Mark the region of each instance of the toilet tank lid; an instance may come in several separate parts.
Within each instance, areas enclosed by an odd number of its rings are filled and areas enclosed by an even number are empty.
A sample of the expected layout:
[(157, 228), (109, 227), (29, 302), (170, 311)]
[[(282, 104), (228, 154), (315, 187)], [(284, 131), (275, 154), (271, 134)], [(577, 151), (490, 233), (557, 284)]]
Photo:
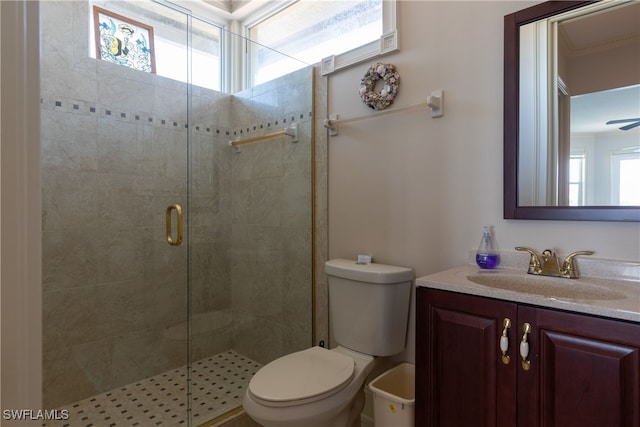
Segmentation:
[(363, 264), (358, 264), (355, 260), (343, 259), (328, 260), (325, 264), (325, 271), (327, 275), (331, 276), (344, 278), (352, 280), (374, 283), (390, 284), (404, 282), (413, 280), (414, 276), (413, 270), (409, 268), (375, 263)]

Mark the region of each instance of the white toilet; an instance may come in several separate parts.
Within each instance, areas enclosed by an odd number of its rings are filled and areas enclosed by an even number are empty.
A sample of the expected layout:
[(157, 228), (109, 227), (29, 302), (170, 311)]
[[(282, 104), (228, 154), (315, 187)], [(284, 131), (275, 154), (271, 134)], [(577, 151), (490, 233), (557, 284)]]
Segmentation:
[(374, 367), (376, 356), (389, 356), (402, 352), (405, 346), (413, 270), (406, 268), (373, 263), (369, 264), (357, 264), (354, 260), (337, 259), (326, 262), (325, 269), (328, 276), (330, 319), (333, 337), (340, 346), (330, 350), (320, 347), (314, 347), (278, 358), (261, 368), (251, 380), (243, 401), (244, 409), (251, 418), (266, 427), (360, 427), (360, 414), (364, 405), (364, 381)]

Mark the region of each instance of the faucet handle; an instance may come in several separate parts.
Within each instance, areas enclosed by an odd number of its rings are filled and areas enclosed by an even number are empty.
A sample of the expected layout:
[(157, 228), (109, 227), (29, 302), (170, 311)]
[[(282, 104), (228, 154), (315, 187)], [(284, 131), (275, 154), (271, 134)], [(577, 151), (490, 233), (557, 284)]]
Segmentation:
[(529, 264), (528, 273), (531, 274), (540, 274), (542, 269), (542, 265), (540, 259), (540, 257), (536, 251), (530, 248), (524, 247), (515, 247), (515, 250), (520, 251), (526, 251), (531, 255)]
[(594, 254), (594, 251), (575, 251), (566, 257), (563, 263), (561, 272), (563, 277), (572, 278), (578, 278), (577, 268), (575, 264), (574, 258), (579, 255), (590, 255)]
[(561, 274), (560, 269), (559, 261), (556, 254), (550, 249), (546, 249), (541, 253), (542, 265), (542, 274), (550, 276), (557, 276)]

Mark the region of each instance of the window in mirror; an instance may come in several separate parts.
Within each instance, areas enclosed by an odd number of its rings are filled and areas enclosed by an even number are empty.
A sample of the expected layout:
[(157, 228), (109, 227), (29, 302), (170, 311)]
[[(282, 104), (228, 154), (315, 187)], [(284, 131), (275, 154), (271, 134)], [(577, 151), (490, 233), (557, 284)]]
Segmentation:
[[(619, 192), (621, 188), (627, 186), (626, 177), (616, 172), (620, 157), (617, 153), (628, 154), (633, 150), (640, 150), (640, 128), (630, 127), (633, 123), (627, 123), (625, 117), (634, 117), (640, 114), (640, 84), (629, 87), (574, 96), (570, 100), (571, 112), (569, 142), (571, 155), (578, 152), (585, 153), (589, 161), (584, 164), (584, 173), (589, 178), (586, 183), (585, 196), (580, 203), (572, 206), (607, 205), (623, 205)], [(630, 183), (640, 189), (637, 180)], [(624, 123), (610, 123), (620, 120)]]
[(613, 202), (623, 206), (633, 206), (640, 205), (640, 176), (640, 152), (622, 152), (618, 153), (613, 153), (611, 157), (612, 171), (612, 194), (614, 198)]
[(584, 204), (584, 173), (585, 155), (584, 153), (576, 154), (572, 153), (570, 159), (569, 176), (570, 174), (569, 183), (569, 206), (580, 206)]

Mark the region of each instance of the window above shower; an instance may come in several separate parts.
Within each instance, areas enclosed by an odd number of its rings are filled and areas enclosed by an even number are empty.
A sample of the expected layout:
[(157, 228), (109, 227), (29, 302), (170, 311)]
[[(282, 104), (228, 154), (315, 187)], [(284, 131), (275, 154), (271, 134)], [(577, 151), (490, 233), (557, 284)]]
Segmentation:
[[(117, 17), (128, 19), (139, 25), (144, 33), (146, 26), (152, 29), (154, 70), (148, 70), (162, 76), (214, 90), (233, 93), (274, 79), (312, 64), (320, 63), (323, 75), (397, 49), (396, 36), (395, 0), (347, 0), (343, 1), (287, 0), (274, 2), (250, 1), (241, 3), (234, 12), (212, 6), (212, 2), (151, 0), (130, 2), (94, 0), (90, 8), (90, 57), (97, 58), (96, 50), (100, 48), (100, 22), (94, 22), (94, 6), (105, 9)], [(229, 28), (242, 35), (231, 33)]]
[[(188, 15), (181, 10), (171, 10), (166, 5), (151, 1), (122, 2), (104, 1), (96, 1), (91, 4), (90, 13), (90, 56), (96, 58), (98, 28), (106, 21), (108, 27), (113, 23), (115, 28), (119, 27), (122, 20), (128, 20), (151, 28), (153, 39), (149, 43), (153, 45), (154, 69), (148, 71), (177, 81), (190, 82), (194, 85), (218, 91), (222, 90), (222, 73), (221, 42), (223, 29), (217, 25), (194, 18), (189, 20)], [(126, 53), (120, 48), (113, 46), (120, 51), (103, 59), (129, 66), (133, 61), (124, 60)], [(95, 7), (105, 11), (105, 15), (100, 15), (100, 21), (96, 23)], [(191, 44), (191, 68), (189, 63), (188, 48)], [(191, 26), (191, 37), (186, 29)], [(129, 40), (129, 44), (133, 44), (135, 40)], [(118, 35), (107, 36), (112, 38)]]
[[(290, 58), (295, 58), (309, 64), (321, 63), (324, 75), (339, 68), (363, 61), (395, 48), (395, 1), (367, 0), (327, 1), (307, 0), (298, 0), (265, 15), (254, 14), (243, 22), (248, 38), (254, 42), (251, 46), (254, 50), (249, 51), (249, 61), (253, 71), (250, 75), (256, 84), (283, 74), (280, 70), (288, 69), (293, 65)], [(272, 49), (285, 55), (277, 57), (264, 47)]]

